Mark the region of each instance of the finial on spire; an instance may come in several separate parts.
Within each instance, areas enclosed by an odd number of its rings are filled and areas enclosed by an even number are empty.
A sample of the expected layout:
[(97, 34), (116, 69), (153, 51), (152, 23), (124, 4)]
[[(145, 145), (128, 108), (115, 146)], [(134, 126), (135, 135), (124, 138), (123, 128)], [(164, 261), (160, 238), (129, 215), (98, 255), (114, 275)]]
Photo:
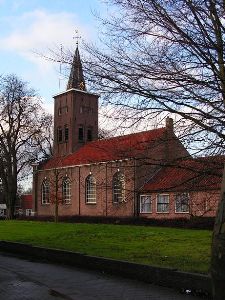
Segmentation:
[(81, 40), (81, 36), (79, 35), (79, 31), (77, 30), (75, 30), (75, 37), (74, 35), (73, 39), (76, 39), (76, 44), (78, 48), (79, 40), (80, 38)]
[(76, 44), (77, 46), (75, 52), (71, 69), (70, 74), (69, 80), (67, 86), (67, 90), (72, 89), (72, 88), (86, 91), (85, 83), (83, 74), (83, 70), (81, 61), (78, 48), (79, 39), (81, 38), (78, 34), (78, 30), (76, 30), (76, 36), (72, 37), (75, 39), (77, 39)]

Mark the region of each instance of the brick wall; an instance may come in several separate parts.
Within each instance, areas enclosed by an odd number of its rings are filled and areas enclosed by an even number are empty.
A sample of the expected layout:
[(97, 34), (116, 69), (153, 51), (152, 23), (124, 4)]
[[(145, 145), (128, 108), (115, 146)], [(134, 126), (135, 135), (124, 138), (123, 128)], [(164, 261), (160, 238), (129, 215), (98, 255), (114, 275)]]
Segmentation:
[[(68, 91), (55, 96), (54, 117), (54, 156), (61, 156), (72, 153), (77, 150), (81, 147), (88, 142), (87, 137), (87, 132), (88, 128), (92, 128), (92, 140), (96, 140), (98, 137), (98, 96), (82, 91), (72, 89)], [(84, 140), (79, 142), (78, 135), (78, 130), (81, 125), (83, 126), (84, 134)], [(57, 131), (60, 126), (63, 132), (63, 140), (59, 143), (57, 139)], [(65, 143), (64, 136), (64, 132), (65, 126), (68, 126), (69, 132), (69, 139)]]
[[(150, 195), (152, 202), (152, 213), (140, 213), (139, 215), (142, 217), (158, 219), (167, 219), (190, 218), (191, 216), (195, 216), (214, 217), (216, 214), (217, 207), (220, 200), (220, 191), (216, 190), (211, 190), (207, 191), (189, 191), (190, 207), (189, 212), (175, 212), (175, 204), (176, 192), (166, 192), (168, 191), (162, 192), (144, 193), (144, 192), (139, 195)], [(169, 195), (169, 211), (165, 213), (157, 212), (157, 194), (162, 194)], [(140, 201), (140, 197), (139, 199), (138, 203)]]
[[(71, 204), (59, 204), (59, 215), (69, 216), (70, 215), (95, 216), (119, 216), (123, 217), (134, 216), (134, 199), (136, 199), (134, 188), (134, 161), (130, 160), (117, 162), (101, 163), (93, 165), (77, 166), (71, 168), (65, 168), (60, 171), (62, 178), (66, 176), (71, 180)], [(38, 179), (36, 193), (37, 191), (37, 214), (40, 216), (45, 216), (54, 215), (54, 199), (50, 200), (50, 204), (42, 204), (41, 186), (44, 179), (49, 179), (50, 183), (50, 190), (54, 189), (54, 170), (38, 171)], [(112, 180), (113, 176), (119, 169), (125, 176), (125, 202), (119, 203), (113, 203), (112, 186)], [(96, 187), (96, 203), (94, 204), (86, 203), (85, 198), (85, 179), (91, 173), (95, 177), (97, 186)], [(59, 200), (62, 187), (59, 186)]]

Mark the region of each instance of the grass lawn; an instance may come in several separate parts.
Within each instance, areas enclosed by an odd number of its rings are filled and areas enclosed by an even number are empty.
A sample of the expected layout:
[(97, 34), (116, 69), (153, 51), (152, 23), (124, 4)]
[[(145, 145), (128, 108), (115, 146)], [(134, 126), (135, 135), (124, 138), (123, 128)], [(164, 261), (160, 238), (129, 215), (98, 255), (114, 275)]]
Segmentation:
[(129, 261), (157, 266), (170, 267), (185, 271), (201, 273), (207, 273), (209, 269), (211, 240), (212, 232), (207, 230), (195, 230), (153, 227), (121, 225), (95, 224), (78, 224), (42, 222), (20, 221), (0, 221), (0, 240), (14, 241), (32, 244), (32, 245), (63, 249), (92, 255)]

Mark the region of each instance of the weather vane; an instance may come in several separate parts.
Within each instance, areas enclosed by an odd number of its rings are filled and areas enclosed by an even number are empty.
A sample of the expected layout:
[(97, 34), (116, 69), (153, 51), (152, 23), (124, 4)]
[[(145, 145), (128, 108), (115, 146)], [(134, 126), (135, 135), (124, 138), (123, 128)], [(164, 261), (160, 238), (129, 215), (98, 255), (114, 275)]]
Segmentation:
[(75, 37), (74, 35), (73, 39), (76, 39), (76, 44), (78, 47), (79, 39), (81, 39), (81, 36), (79, 36), (79, 31), (77, 30), (75, 30)]

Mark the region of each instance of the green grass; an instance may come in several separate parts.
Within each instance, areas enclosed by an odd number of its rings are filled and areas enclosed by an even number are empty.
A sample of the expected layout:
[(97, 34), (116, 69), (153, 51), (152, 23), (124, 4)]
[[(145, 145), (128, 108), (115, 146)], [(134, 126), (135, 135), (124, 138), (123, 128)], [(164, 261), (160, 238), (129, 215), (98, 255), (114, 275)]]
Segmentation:
[(91, 255), (117, 259), (163, 267), (169, 267), (185, 271), (201, 273), (207, 273), (209, 268), (210, 256), (210, 249), (212, 232), (207, 230), (195, 230), (153, 227), (99, 224), (77, 224), (41, 222), (15, 221), (0, 221), (0, 240), (14, 241), (32, 244), (33, 245), (75, 251)]

